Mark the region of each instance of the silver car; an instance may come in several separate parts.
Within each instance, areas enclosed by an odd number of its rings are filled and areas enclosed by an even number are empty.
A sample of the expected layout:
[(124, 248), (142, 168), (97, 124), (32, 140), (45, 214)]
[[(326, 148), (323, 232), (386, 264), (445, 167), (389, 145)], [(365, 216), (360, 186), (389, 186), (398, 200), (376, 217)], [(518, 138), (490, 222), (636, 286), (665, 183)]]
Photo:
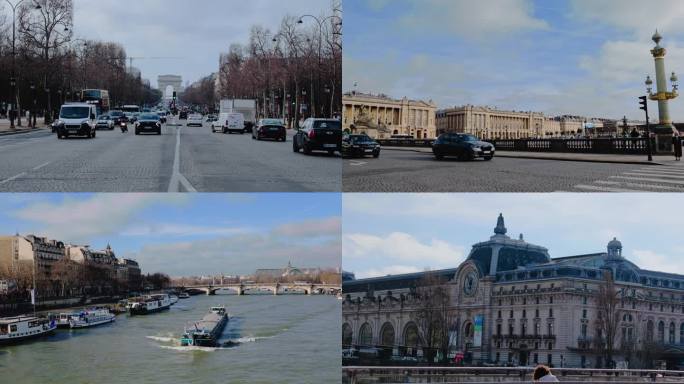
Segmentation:
[(96, 125), (96, 129), (104, 129), (113, 130), (114, 128), (114, 120), (108, 115), (101, 115), (97, 120)]

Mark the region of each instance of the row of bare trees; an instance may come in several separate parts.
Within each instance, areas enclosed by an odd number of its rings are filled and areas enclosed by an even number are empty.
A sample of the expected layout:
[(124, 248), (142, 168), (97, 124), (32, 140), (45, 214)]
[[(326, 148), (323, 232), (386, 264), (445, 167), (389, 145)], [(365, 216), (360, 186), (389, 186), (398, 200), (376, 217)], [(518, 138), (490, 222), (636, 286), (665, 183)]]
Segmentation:
[(110, 97), (114, 105), (128, 103), (152, 104), (159, 100), (162, 95), (141, 78), (140, 73), (126, 66), (127, 55), (124, 48), (118, 43), (78, 39), (73, 36), (73, 0), (27, 0), (18, 4), (14, 13), (8, 2), (0, 5), (0, 112), (5, 115), (12, 104), (18, 106), (19, 110), (45, 114), (48, 122), (62, 102), (75, 100), (78, 91), (85, 88), (106, 89), (110, 91)]
[[(275, 31), (257, 25), (251, 29), (249, 42), (245, 45), (236, 43), (231, 45), (228, 52), (221, 55), (218, 76), (217, 99), (257, 99), (259, 116), (286, 118), (289, 123), (308, 117), (334, 117), (341, 113), (342, 49), (341, 41), (342, 29), (341, 6), (340, 0), (333, 0), (330, 15), (319, 15), (285, 16), (282, 20), (279, 30)], [(205, 95), (205, 104), (214, 100), (209, 95)]]

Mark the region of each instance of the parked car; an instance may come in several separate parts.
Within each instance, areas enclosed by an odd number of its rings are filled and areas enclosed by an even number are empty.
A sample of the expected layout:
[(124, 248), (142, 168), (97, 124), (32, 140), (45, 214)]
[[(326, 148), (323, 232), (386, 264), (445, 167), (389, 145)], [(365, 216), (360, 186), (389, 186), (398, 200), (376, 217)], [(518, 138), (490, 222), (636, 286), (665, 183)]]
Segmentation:
[(70, 136), (85, 136), (91, 138), (96, 138), (96, 106), (92, 104), (83, 103), (63, 104), (60, 109), (59, 118), (55, 123), (58, 139), (66, 138)]
[(114, 128), (114, 120), (111, 119), (109, 115), (104, 114), (100, 116), (97, 120), (96, 125), (96, 129), (102, 128), (104, 129), (113, 130)]
[(281, 141), (285, 142), (287, 137), (286, 130), (285, 126), (282, 120), (278, 119), (260, 119), (255, 126), (252, 127), (252, 139), (260, 140), (263, 139), (273, 139), (277, 141)]
[(437, 160), (441, 160), (445, 157), (456, 157), (460, 160), (472, 160), (476, 158), (482, 158), (485, 160), (490, 160), (494, 157), (495, 149), (491, 143), (481, 141), (473, 135), (461, 133), (446, 133), (439, 136), (432, 146), (433, 154)]
[(352, 135), (345, 135), (342, 140), (342, 148), (341, 153), (343, 157), (363, 157), (371, 154), (375, 158), (379, 157), (381, 148), (380, 144), (365, 134), (354, 134)]
[(337, 151), (341, 153), (341, 140), (342, 136), (341, 121), (334, 119), (310, 118), (304, 122), (303, 126), (298, 130), (293, 138), (293, 151), (296, 152), (303, 150), (305, 154), (311, 154), (312, 151), (327, 151), (330, 155)]
[(202, 127), (203, 125), (203, 116), (200, 114), (195, 113), (188, 116), (186, 126), (190, 127), (191, 126), (195, 126)]
[(157, 114), (153, 113), (143, 113), (135, 123), (135, 134), (138, 135), (144, 132), (151, 132), (161, 135), (161, 123)]

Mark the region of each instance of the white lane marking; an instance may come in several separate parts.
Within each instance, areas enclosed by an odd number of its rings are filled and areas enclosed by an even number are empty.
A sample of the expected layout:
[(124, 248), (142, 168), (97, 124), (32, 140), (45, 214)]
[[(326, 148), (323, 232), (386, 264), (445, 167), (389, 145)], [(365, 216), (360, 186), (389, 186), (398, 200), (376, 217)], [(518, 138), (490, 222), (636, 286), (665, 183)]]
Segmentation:
[(681, 191), (681, 188), (650, 184), (643, 184), (627, 182), (622, 182), (606, 181), (600, 180), (595, 182), (598, 184), (618, 186), (623, 186), (635, 188), (641, 188), (645, 191), (649, 189), (673, 190)]
[(31, 169), (35, 171), (36, 171), (50, 164), (52, 162), (48, 162), (44, 163), (33, 168)]
[(12, 181), (18, 178), (22, 177), (26, 175), (26, 172), (22, 172), (22, 173), (16, 175), (9, 178), (5, 179), (1, 181), (0, 180), (0, 184), (4, 184), (8, 182)]
[(651, 178), (636, 177), (616, 176), (612, 176), (609, 178), (617, 179), (621, 179), (638, 181), (642, 181), (658, 183), (684, 185), (684, 181), (670, 180)]
[(176, 128), (177, 133), (176, 138), (176, 143), (174, 159), (173, 166), (173, 171), (171, 179), (168, 188), (168, 192), (179, 192), (181, 183), (187, 192), (198, 192), (180, 172), (180, 143), (182, 127)]
[(369, 162), (361, 161), (351, 161), (348, 163), (352, 166), (361, 166), (366, 164)]
[(574, 188), (593, 191), (606, 192), (642, 192), (642, 191), (630, 189), (616, 188), (605, 187), (589, 185), (583, 185), (579, 184), (581, 185), (575, 185)]

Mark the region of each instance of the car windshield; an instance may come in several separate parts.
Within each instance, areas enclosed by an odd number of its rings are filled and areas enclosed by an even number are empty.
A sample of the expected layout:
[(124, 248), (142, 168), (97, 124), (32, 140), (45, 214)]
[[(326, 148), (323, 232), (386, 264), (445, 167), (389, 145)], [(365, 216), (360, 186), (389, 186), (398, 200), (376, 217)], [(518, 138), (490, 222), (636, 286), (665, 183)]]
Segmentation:
[(262, 125), (265, 126), (270, 126), (268, 125), (274, 126), (272, 125), (278, 126), (282, 125), (282, 124), (281, 120), (275, 119), (265, 119), (263, 120), (262, 121)]
[(341, 130), (341, 122), (337, 120), (317, 120), (319, 121), (314, 121), (314, 123), (313, 127), (316, 128), (322, 128), (337, 129)]
[(158, 118), (158, 116), (154, 114), (146, 113), (141, 115), (140, 114), (140, 119), (143, 120), (157, 120)]
[(60, 118), (68, 119), (87, 118), (89, 117), (90, 107), (77, 107), (63, 107), (60, 112)]
[(110, 117), (107, 115), (103, 115), (102, 117), (101, 115), (99, 119), (102, 120), (109, 120)]
[(459, 135), (457, 136), (461, 141), (475, 142), (480, 140), (476, 137), (472, 135)]

